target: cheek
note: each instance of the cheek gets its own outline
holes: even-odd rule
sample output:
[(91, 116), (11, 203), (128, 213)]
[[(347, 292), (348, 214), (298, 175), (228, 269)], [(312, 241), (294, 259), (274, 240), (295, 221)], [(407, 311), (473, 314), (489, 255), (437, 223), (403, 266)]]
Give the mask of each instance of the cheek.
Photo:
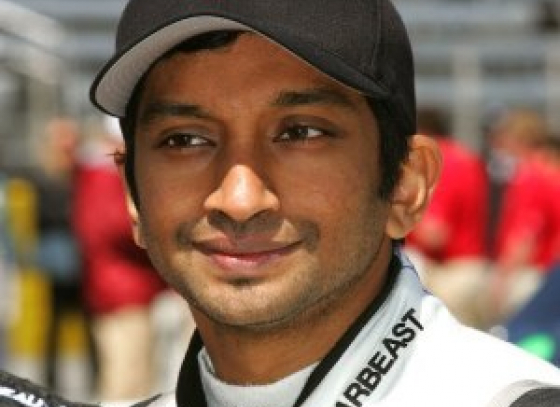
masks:
[(308, 212), (316, 213), (319, 218), (342, 215), (349, 211), (355, 211), (356, 207), (371, 203), (372, 199), (377, 198), (377, 192), (380, 180), (377, 161), (371, 154), (367, 155), (359, 151), (344, 151), (344, 152), (319, 158), (311, 163), (306, 160), (295, 160), (283, 165), (282, 171), (278, 171), (278, 176), (282, 181), (277, 184), (281, 189), (281, 200), (283, 208), (290, 212), (299, 208)]
[[(362, 228), (370, 228), (373, 222), (383, 224), (386, 216), (380, 208), (384, 205), (379, 200), (377, 192), (379, 183), (379, 179), (374, 162), (359, 166), (352, 163), (345, 163), (316, 169), (284, 176), (281, 205), (286, 215), (302, 219), (307, 219), (318, 225), (321, 232), (323, 244), (336, 245), (335, 241), (339, 240), (340, 235), (361, 234)], [(335, 249), (330, 246), (327, 250)]]
[(137, 178), (139, 205), (139, 212), (143, 221), (144, 231), (158, 237), (158, 239), (166, 239), (172, 236), (173, 228), (180, 224), (191, 220), (197, 216), (201, 216), (202, 198), (204, 187), (187, 174), (182, 174), (176, 170), (162, 169), (153, 164), (149, 169), (136, 169)]

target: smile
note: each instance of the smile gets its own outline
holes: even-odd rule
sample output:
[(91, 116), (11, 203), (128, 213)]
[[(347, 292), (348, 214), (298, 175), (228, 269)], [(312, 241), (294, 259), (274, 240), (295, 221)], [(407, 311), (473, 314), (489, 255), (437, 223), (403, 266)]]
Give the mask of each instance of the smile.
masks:
[(253, 247), (245, 244), (241, 247), (224, 247), (229, 246), (215, 241), (202, 244), (194, 243), (193, 247), (210, 260), (230, 278), (253, 278), (262, 277), (262, 272), (263, 268), (289, 255), (293, 252), (300, 246), (301, 242), (287, 243), (280, 244), (276, 243), (272, 244), (260, 244), (256, 243)]

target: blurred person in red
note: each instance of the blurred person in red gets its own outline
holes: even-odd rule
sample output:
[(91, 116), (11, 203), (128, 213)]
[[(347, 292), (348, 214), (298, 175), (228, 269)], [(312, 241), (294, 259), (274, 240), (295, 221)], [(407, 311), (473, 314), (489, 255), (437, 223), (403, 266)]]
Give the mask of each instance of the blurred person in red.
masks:
[(515, 107), (503, 111), (490, 124), (486, 142), (486, 153), (487, 171), (490, 185), (489, 196), (489, 219), (487, 231), (487, 239), (490, 251), (495, 247), (493, 243), (496, 239), (496, 234), (503, 207), (504, 194), (517, 171), (518, 165), (524, 161), (526, 157), (530, 156), (537, 146), (547, 138), (547, 126), (541, 114), (531, 108)]
[(76, 193), (73, 211), (74, 222), (83, 252), (85, 264), (85, 298), (92, 317), (93, 333), (99, 360), (99, 372), (98, 395), (102, 400), (130, 400), (140, 398), (152, 391), (155, 378), (153, 355), (154, 346), (153, 329), (151, 318), (151, 306), (156, 297), (165, 289), (165, 285), (153, 268), (144, 250), (138, 248), (133, 241), (130, 222), (126, 206), (124, 186), (118, 174), (113, 155), (121, 148), (122, 142), (116, 119), (106, 119), (103, 130), (88, 145), (82, 158), (76, 184)]
[(447, 121), (442, 112), (434, 108), (419, 109), (418, 118), (418, 131), (422, 134), (434, 137), (438, 144), (443, 156), (443, 167), (440, 180), (424, 216), (406, 240), (408, 250), (424, 265), (423, 276), (428, 288), (441, 298), (458, 318), (468, 325), (481, 328), (486, 325), (486, 315), (480, 295), (481, 290), (486, 286), (487, 274), (487, 261), (485, 235), (487, 220), (487, 198), (488, 184), (483, 163), (480, 157), (471, 149), (449, 136)]
[(73, 185), (76, 173), (77, 153), (81, 135), (81, 128), (74, 118), (62, 117), (54, 117), (47, 122), (40, 146), (37, 150), (38, 165), (29, 176), (37, 197), (37, 218), (38, 226), (37, 265), (47, 278), (50, 290), (50, 320), (47, 327), (46, 348), (46, 364), (45, 381), (51, 387), (58, 390), (61, 386), (58, 367), (60, 359), (59, 339), (64, 317), (74, 314), (85, 315), (82, 296), (82, 262), (81, 255), (71, 221), (71, 208), (73, 197)]
[(501, 213), (496, 240), (495, 257), (496, 269), (493, 282), (492, 299), (500, 319), (507, 318), (521, 307), (530, 298), (540, 285), (544, 275), (560, 260), (560, 186), (560, 141), (556, 138), (551, 137), (537, 145), (534, 151), (520, 163), (505, 193)]

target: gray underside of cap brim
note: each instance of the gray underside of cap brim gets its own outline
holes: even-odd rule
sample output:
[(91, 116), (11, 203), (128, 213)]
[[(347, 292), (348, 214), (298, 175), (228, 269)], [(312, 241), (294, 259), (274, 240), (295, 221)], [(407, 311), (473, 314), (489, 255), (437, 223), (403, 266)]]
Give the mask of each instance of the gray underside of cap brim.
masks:
[(251, 28), (237, 22), (220, 17), (210, 16), (191, 17), (187, 20), (180, 20), (157, 31), (141, 41), (124, 53), (104, 74), (98, 84), (94, 94), (96, 103), (109, 114), (120, 117), (124, 116), (127, 103), (134, 88), (140, 79), (156, 60), (176, 45), (187, 39), (202, 33), (219, 30), (252, 30)]

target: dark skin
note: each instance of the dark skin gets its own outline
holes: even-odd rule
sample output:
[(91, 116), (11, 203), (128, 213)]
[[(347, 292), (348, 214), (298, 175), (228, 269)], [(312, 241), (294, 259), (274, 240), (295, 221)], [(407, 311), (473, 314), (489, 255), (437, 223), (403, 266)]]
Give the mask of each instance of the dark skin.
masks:
[(136, 241), (145, 248), (162, 276), (188, 301), (218, 377), (227, 382), (237, 384), (268, 384), (321, 359), (384, 286), (393, 240), (402, 238), (420, 217), (439, 173), (439, 155), (433, 142), (419, 135), (412, 138), (410, 155), (402, 169), (402, 176), (390, 200), (379, 198), (379, 133), (375, 118), (362, 95), (330, 79), (272, 43), (254, 34), (245, 34), (225, 49), (175, 55), (158, 63), (148, 74), (140, 101), (136, 135), (135, 170), (138, 192), (138, 207), (130, 205)]

